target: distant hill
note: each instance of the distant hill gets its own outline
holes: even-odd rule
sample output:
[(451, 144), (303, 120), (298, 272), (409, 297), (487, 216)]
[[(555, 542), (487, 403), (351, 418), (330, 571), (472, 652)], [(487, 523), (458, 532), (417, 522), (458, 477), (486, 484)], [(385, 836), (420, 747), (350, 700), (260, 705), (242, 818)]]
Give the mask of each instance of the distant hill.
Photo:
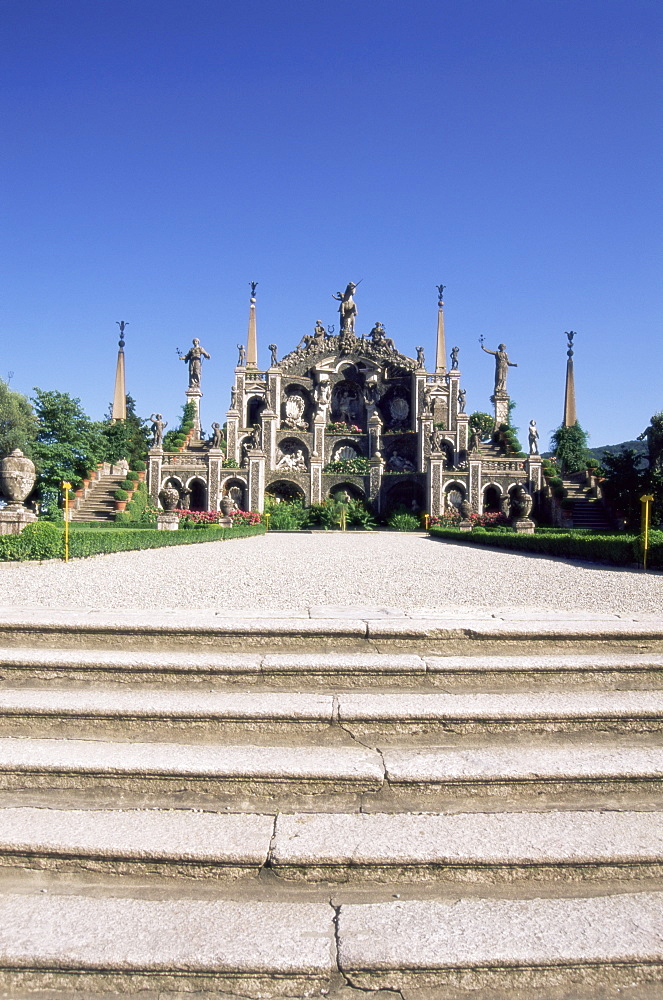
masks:
[[(648, 451), (646, 441), (630, 440), (618, 444), (601, 446), (594, 448), (588, 448), (587, 452), (589, 456), (600, 461), (604, 453), (616, 454), (626, 449), (631, 449), (637, 454), (647, 457)], [(553, 453), (549, 451), (542, 454), (542, 457), (550, 458)]]

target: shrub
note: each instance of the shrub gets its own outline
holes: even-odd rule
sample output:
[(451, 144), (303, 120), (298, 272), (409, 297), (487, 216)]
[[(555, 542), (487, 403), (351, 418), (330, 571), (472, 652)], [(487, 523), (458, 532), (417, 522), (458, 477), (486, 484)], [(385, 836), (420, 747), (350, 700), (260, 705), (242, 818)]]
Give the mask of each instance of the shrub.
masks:
[(129, 495), (127, 491), (123, 489), (119, 489), (113, 492), (113, 498), (118, 501), (126, 501), (129, 499)]
[(556, 499), (561, 500), (565, 500), (568, 496), (568, 492), (563, 485), (559, 485), (554, 487), (553, 491), (553, 495)]
[(145, 462), (141, 460), (137, 459), (131, 463), (132, 469), (138, 472), (145, 471), (147, 467)]
[(365, 475), (370, 472), (370, 460), (362, 456), (358, 456), (350, 459), (341, 459), (328, 463), (323, 469), (323, 473), (343, 473)]
[(135, 484), (140, 481), (140, 477), (137, 471), (129, 471), (126, 476), (126, 480), (131, 482)]
[(27, 526), (20, 535), (0, 536), (0, 560), (42, 560), (62, 557), (64, 553), (64, 538), (63, 529), (54, 523), (47, 521), (39, 521)]
[[(625, 535), (606, 535), (565, 530), (553, 531), (537, 531), (532, 535), (521, 535), (514, 532), (500, 533), (475, 531), (464, 533), (440, 526), (435, 526), (428, 529), (431, 537), (463, 544), (481, 544), (493, 547), (587, 561), (608, 563), (613, 565), (628, 566), (634, 562), (634, 544), (638, 543), (637, 537)], [(663, 541), (650, 547), (648, 563), (651, 567), (663, 565)]]
[(397, 512), (391, 515), (387, 522), (388, 526), (397, 531), (415, 531), (420, 529), (420, 519), (413, 514), (404, 512), (399, 513)]

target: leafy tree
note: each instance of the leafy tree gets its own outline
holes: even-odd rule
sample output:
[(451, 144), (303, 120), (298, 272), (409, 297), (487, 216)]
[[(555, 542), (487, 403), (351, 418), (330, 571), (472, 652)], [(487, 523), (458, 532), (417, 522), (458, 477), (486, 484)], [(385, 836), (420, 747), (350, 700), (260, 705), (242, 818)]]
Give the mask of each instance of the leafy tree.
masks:
[(571, 473), (579, 471), (584, 468), (587, 457), (587, 434), (578, 423), (569, 427), (561, 426), (556, 429), (551, 438), (551, 448), (555, 453), (558, 469), (562, 472)]
[(0, 379), (0, 458), (5, 456), (17, 447), (27, 455), (32, 455), (32, 444), (37, 434), (37, 422), (31, 405), (28, 399), (20, 393), (11, 391), (8, 384)]
[(35, 387), (33, 401), (37, 418), (37, 438), (31, 451), (38, 471), (38, 486), (42, 503), (42, 511), (55, 517), (62, 481), (70, 481), (74, 487), (85, 477), (86, 472), (106, 458), (107, 442), (102, 432), (103, 425), (90, 420), (81, 407), (80, 400), (65, 393), (43, 390)]
[(643, 456), (634, 450), (625, 448), (619, 453), (604, 452), (602, 459), (604, 474), (602, 485), (603, 497), (613, 502), (620, 515), (626, 519), (627, 527), (638, 530), (641, 509), (640, 498), (647, 490), (649, 477), (648, 470), (643, 468)]
[(131, 463), (136, 460), (145, 460), (147, 455), (149, 431), (147, 425), (147, 421), (139, 417), (136, 412), (135, 401), (131, 396), (126, 395), (126, 420), (112, 422), (112, 406), (109, 411), (102, 429), (106, 444), (105, 460), (113, 463), (125, 458)]
[(493, 416), (487, 413), (479, 411), (474, 411), (469, 418), (469, 426), (471, 430), (477, 429), (483, 441), (490, 438), (493, 432), (495, 420)]

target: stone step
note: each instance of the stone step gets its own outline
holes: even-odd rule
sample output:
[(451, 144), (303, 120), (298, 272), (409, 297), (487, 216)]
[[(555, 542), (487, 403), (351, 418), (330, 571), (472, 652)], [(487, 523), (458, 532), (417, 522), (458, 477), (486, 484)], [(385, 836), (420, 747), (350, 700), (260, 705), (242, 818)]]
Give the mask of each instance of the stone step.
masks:
[(574, 742), (541, 746), (501, 744), (461, 749), (443, 746), (385, 747), (378, 751), (354, 743), (350, 746), (328, 745), (275, 746), (251, 744), (235, 745), (0, 737), (0, 789), (6, 792), (42, 790), (51, 793), (73, 790), (87, 793), (86, 801), (112, 805), (138, 800), (162, 806), (236, 802), (234, 811), (261, 806), (279, 796), (308, 812), (322, 795), (329, 811), (353, 810), (359, 805), (374, 810), (387, 801), (397, 808), (438, 808), (442, 802), (472, 798), (512, 800), (513, 795), (540, 795), (542, 806), (579, 795), (594, 804), (605, 800), (628, 801), (629, 793), (639, 796), (638, 805), (663, 789), (663, 746), (617, 746)]
[(526, 986), (539, 989), (561, 985), (574, 988), (573, 997), (601, 996), (601, 988), (660, 982), (663, 971), (663, 943), (660, 932), (663, 892), (638, 892), (569, 899), (417, 899), (372, 903), (278, 902), (229, 899), (173, 900), (29, 893), (0, 896), (0, 987), (108, 990), (134, 994), (141, 990), (222, 991), (245, 997), (308, 996), (347, 986), (362, 990), (427, 990), (461, 985), (464, 990)]
[(71, 872), (109, 872), (115, 874), (193, 876), (198, 878), (252, 876), (268, 867), (281, 878), (310, 882), (322, 880), (386, 885), (396, 881), (418, 882), (436, 880), (483, 883), (553, 880), (576, 883), (583, 880), (657, 878), (663, 874), (663, 815), (659, 812), (594, 812), (590, 811), (434, 814), (391, 813), (232, 814), (180, 809), (73, 810), (26, 807), (0, 808), (0, 866)]
[(189, 683), (267, 685), (277, 688), (315, 684), (315, 688), (340, 685), (349, 688), (382, 686), (421, 688), (440, 686), (447, 688), (494, 690), (507, 687), (513, 690), (547, 686), (638, 687), (663, 685), (663, 653), (569, 653), (556, 655), (466, 656), (447, 656), (388, 653), (234, 653), (114, 650), (108, 649), (70, 649), (35, 647), (9, 647), (0, 650), (0, 678), (13, 681), (66, 679), (86, 682), (145, 682), (162, 685)]
[(337, 691), (332, 693), (256, 690), (204, 690), (136, 688), (126, 686), (71, 688), (38, 687), (0, 688), (0, 734), (120, 735), (139, 734), (154, 736), (176, 730), (221, 736), (238, 730), (256, 732), (323, 732), (334, 726), (353, 735), (397, 733), (497, 733), (505, 731), (540, 732), (609, 731), (619, 733), (663, 731), (663, 691), (609, 691), (456, 693), (403, 691)]

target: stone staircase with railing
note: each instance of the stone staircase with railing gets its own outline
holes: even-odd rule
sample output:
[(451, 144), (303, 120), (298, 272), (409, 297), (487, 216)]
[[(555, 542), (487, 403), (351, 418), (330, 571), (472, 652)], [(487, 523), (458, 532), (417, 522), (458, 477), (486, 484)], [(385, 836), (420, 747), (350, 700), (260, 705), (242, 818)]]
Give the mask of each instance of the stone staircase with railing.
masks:
[(71, 513), (71, 520), (78, 522), (91, 522), (101, 520), (114, 520), (115, 514), (115, 506), (114, 493), (127, 476), (123, 473), (118, 475), (112, 474), (103, 475), (100, 479), (95, 480), (86, 491), (85, 497), (76, 501)]
[(587, 484), (584, 477), (562, 478), (564, 488), (567, 490), (568, 498), (573, 501), (572, 514), (572, 523), (574, 528), (589, 528), (597, 530), (611, 530), (611, 520), (603, 502)]
[(319, 616), (181, 613), (36, 612), (0, 612), (0, 995), (10, 997), (172, 996), (392, 998), (614, 998), (654, 1000), (663, 978), (663, 747), (663, 621), (602, 616), (410, 616), (390, 610), (319, 610)]

